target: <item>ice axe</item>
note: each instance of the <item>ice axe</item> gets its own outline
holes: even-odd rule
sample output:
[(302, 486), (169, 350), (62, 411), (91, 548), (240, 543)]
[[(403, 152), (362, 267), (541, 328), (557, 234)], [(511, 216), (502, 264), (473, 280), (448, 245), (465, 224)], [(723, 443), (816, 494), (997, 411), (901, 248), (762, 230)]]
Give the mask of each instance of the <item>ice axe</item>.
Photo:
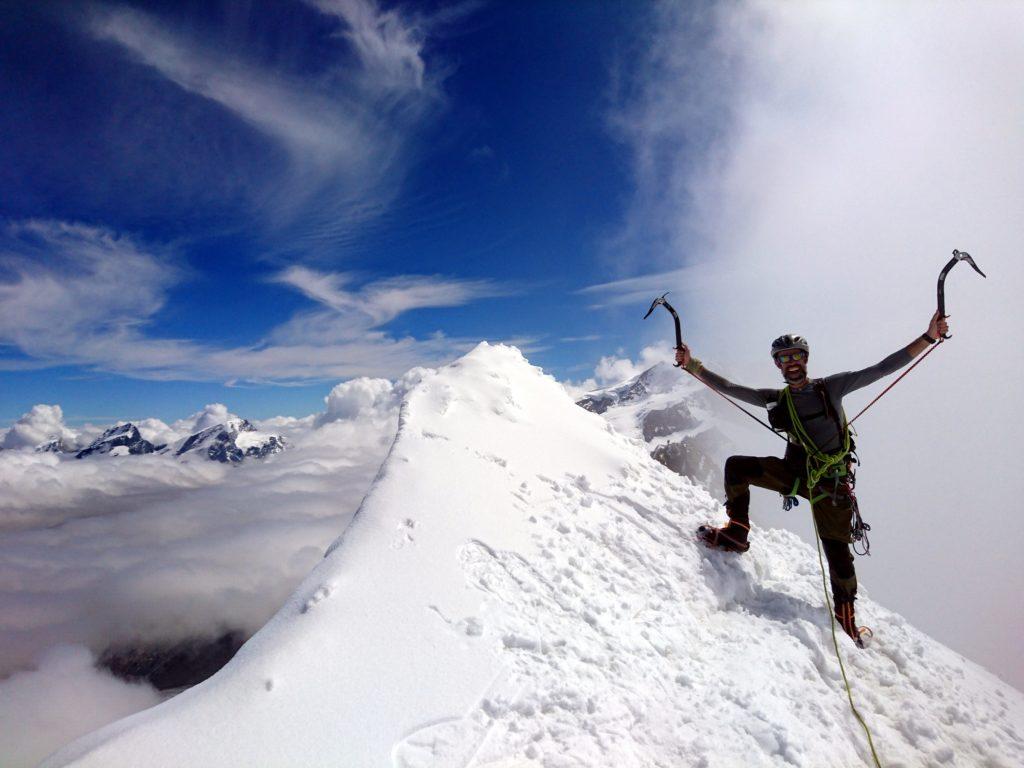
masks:
[[(661, 296), (655, 299), (643, 319), (647, 319), (658, 305), (663, 306), (671, 313), (674, 321), (676, 341), (676, 350), (682, 349), (683, 345), (681, 332), (680, 319), (676, 311), (668, 301), (664, 298), (669, 293), (667, 292)], [(674, 363), (674, 367), (680, 367), (679, 363)]]
[[(945, 311), (944, 283), (948, 274), (958, 262), (965, 261), (979, 274), (984, 278), (987, 277), (978, 266), (969, 253), (953, 249), (953, 257), (945, 266), (939, 275), (937, 287), (937, 295), (938, 309), (940, 316), (944, 318), (948, 317)], [(944, 334), (942, 338), (947, 339), (951, 338), (951, 334)]]

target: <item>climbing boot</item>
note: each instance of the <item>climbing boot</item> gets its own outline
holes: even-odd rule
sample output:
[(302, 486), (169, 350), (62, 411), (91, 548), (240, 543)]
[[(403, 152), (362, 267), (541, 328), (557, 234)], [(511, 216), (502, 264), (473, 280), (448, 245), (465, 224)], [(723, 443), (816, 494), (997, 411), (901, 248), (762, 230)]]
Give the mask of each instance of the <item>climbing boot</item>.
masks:
[(749, 527), (732, 519), (727, 525), (721, 528), (716, 528), (709, 525), (703, 525), (698, 528), (697, 534), (700, 541), (710, 548), (739, 553), (746, 552), (749, 548), (748, 537)]
[(860, 627), (856, 623), (853, 600), (843, 600), (835, 602), (835, 616), (837, 623), (841, 626), (843, 630), (855, 643), (860, 648), (866, 647), (866, 642), (872, 635), (871, 630), (867, 627)]

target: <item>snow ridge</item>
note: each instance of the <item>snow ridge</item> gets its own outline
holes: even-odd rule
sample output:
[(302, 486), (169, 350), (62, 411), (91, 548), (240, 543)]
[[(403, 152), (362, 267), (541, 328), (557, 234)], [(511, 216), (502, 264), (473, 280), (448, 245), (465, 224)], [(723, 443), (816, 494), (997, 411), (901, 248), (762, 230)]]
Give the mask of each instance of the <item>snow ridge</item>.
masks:
[[(718, 505), (701, 489), (650, 459), (644, 447), (573, 403), (558, 383), (527, 363), (516, 349), (482, 344), (467, 356), (422, 380), (406, 397), (396, 442), (353, 523), (278, 614), (215, 677), (167, 702), (102, 729), (53, 755), (44, 766), (181, 766), (185, 765), (426, 766), (851, 766), (867, 764), (866, 743), (846, 703), (832, 647), (815, 553), (790, 532), (755, 528), (750, 552), (742, 557), (706, 552), (692, 541), (696, 525), (722, 516)], [(857, 701), (886, 765), (1014, 766), (1024, 764), (1024, 695), (908, 625), (901, 617), (863, 598), (858, 614), (880, 631), (869, 651), (843, 648)]]

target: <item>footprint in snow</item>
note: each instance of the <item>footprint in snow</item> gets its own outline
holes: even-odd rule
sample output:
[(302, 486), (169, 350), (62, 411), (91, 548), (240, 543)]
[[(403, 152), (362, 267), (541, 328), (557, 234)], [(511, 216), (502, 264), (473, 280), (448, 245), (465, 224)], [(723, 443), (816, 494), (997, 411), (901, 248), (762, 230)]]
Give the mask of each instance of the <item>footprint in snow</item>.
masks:
[(318, 604), (330, 596), (331, 590), (328, 585), (321, 585), (313, 594), (311, 597), (306, 600), (301, 609), (301, 613), (305, 614), (308, 612)]
[(416, 526), (416, 522), (409, 518), (405, 518), (397, 527), (397, 536), (391, 541), (391, 549), (400, 549), (407, 545), (415, 542), (412, 533)]

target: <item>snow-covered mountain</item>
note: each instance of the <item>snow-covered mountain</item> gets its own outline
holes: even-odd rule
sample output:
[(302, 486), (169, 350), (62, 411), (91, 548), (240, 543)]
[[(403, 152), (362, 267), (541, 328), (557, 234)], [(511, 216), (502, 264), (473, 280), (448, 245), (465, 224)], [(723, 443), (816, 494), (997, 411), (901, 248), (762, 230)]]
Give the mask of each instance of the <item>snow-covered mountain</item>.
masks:
[[(143, 437), (137, 426), (130, 422), (117, 425), (108, 429), (88, 446), (74, 454), (77, 459), (105, 455), (119, 456), (130, 455), (141, 455), (173, 451), (174, 455), (186, 458), (201, 456), (207, 459), (227, 463), (238, 463), (247, 458), (261, 458), (278, 453), (286, 448), (287, 443), (282, 436), (259, 431), (248, 419), (232, 418), (225, 422), (201, 430), (181, 440), (174, 447), (165, 444), (155, 445)], [(37, 452), (65, 452), (69, 450), (65, 443), (59, 440), (52, 440), (35, 448)]]
[(119, 456), (126, 455), (141, 455), (153, 453), (164, 448), (164, 445), (156, 446), (151, 442), (143, 438), (138, 429), (133, 423), (129, 422), (109, 428), (99, 437), (75, 455), (76, 459), (81, 459), (92, 456), (107, 455)]
[(53, 453), (62, 454), (73, 453), (77, 450), (74, 444), (60, 437), (54, 437), (49, 440), (40, 444), (34, 448), (34, 452), (39, 453)]
[[(229, 765), (522, 767), (527, 766), (856, 766), (870, 760), (863, 733), (850, 711), (834, 654), (816, 553), (789, 532), (754, 527), (751, 551), (741, 556), (706, 551), (692, 540), (694, 527), (722, 513), (704, 490), (653, 461), (642, 445), (573, 403), (559, 383), (529, 365), (513, 348), (482, 344), (464, 358), (424, 378), (404, 398), (397, 437), (355, 519), (273, 619), (216, 676), (164, 703), (85, 736), (44, 761), (44, 766), (222, 766)], [(860, 618), (876, 629), (876, 643), (865, 652), (842, 646), (855, 697), (885, 765), (1015, 766), (1024, 764), (1024, 695), (925, 635), (865, 596), (858, 604)]]
[(713, 426), (712, 409), (714, 402), (706, 388), (692, 377), (666, 363), (659, 363), (624, 383), (590, 392), (577, 401), (577, 405), (603, 416), (622, 433), (644, 441), (655, 459), (672, 470), (696, 481), (716, 494), (722, 487), (721, 467), (729, 442), (725, 435)]
[(261, 458), (277, 453), (285, 449), (286, 444), (282, 436), (261, 432), (247, 419), (236, 418), (200, 431), (186, 438), (175, 450), (176, 456), (204, 456), (208, 459), (223, 462), (238, 463), (248, 457)]

